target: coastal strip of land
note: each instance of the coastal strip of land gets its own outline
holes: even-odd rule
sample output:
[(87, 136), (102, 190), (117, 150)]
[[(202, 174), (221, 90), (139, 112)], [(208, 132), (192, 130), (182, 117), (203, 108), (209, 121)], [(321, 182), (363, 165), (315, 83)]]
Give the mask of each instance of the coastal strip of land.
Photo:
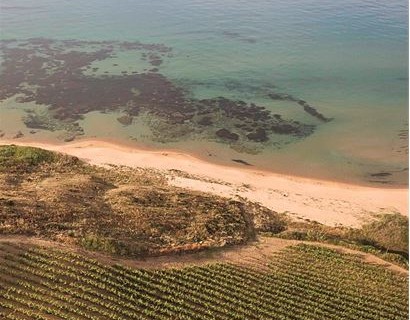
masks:
[(244, 198), (260, 204), (278, 212), (285, 212), (295, 219), (301, 219), (313, 221), (332, 226), (339, 225), (357, 227), (370, 220), (374, 214), (397, 212), (408, 216), (408, 188), (397, 189), (378, 187), (377, 188), (277, 174), (270, 172), (257, 170), (250, 167), (239, 168), (213, 164), (197, 158), (191, 155), (173, 151), (155, 151), (122, 146), (104, 141), (94, 140), (85, 140), (61, 145), (46, 143), (10, 140), (0, 140), (0, 145), (10, 144), (31, 146), (59, 152), (75, 156), (91, 164), (98, 165), (114, 165), (155, 169), (165, 174), (170, 184), (178, 187), (210, 193), (228, 198)]

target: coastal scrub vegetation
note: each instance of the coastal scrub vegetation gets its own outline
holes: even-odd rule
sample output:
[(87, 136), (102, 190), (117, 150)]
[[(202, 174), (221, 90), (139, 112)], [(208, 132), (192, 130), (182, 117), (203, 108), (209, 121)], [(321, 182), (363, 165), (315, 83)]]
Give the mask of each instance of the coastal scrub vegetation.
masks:
[(0, 171), (9, 170), (16, 170), (21, 169), (22, 171), (27, 170), (44, 162), (53, 162), (58, 156), (53, 152), (37, 148), (29, 147), (20, 147), (13, 145), (8, 146), (4, 146), (0, 148)]
[(265, 208), (250, 203), (222, 198), (210, 195), (169, 186), (164, 176), (160, 173), (150, 170), (121, 167), (104, 168), (88, 165), (76, 158), (35, 148), (11, 146), (2, 146), (0, 150), (0, 234), (35, 236), (65, 243), (80, 245), (88, 249), (129, 256), (143, 256), (204, 249), (243, 243), (254, 238), (257, 230), (278, 232), (283, 229), (285, 218)]
[(408, 218), (398, 214), (383, 215), (359, 229), (326, 226), (315, 222), (291, 220), (287, 215), (278, 213), (244, 199), (234, 200), (169, 186), (163, 173), (152, 170), (113, 166), (106, 168), (88, 165), (77, 158), (36, 148), (12, 146), (0, 146), (0, 234), (33, 236), (81, 246), (88, 249), (126, 256), (143, 256), (194, 251), (245, 243), (254, 239), (260, 234), (289, 239), (333, 243), (373, 253), (387, 260), (404, 266), (408, 266)]
[(403, 266), (408, 268), (409, 248), (408, 217), (402, 215), (398, 213), (382, 214), (376, 216), (374, 220), (365, 224), (360, 228), (352, 228), (340, 226), (336, 227), (327, 226), (316, 222), (304, 221), (302, 222), (288, 221), (284, 231), (271, 235), (285, 239), (290, 239), (306, 241), (324, 242), (341, 245), (377, 255), (383, 259)]

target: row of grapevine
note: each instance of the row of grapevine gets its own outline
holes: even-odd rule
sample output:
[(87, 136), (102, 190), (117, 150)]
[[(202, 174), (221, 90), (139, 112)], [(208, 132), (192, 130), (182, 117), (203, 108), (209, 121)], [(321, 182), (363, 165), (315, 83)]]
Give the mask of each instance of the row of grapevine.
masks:
[(364, 263), (356, 256), (343, 254), (330, 249), (308, 245), (300, 245), (288, 248), (276, 254), (260, 268), (223, 263), (164, 270), (135, 269), (119, 265), (108, 265), (71, 251), (8, 243), (0, 243), (0, 317), (7, 319), (71, 319), (76, 320), (125, 319), (239, 319), (408, 319), (407, 278), (380, 267)]

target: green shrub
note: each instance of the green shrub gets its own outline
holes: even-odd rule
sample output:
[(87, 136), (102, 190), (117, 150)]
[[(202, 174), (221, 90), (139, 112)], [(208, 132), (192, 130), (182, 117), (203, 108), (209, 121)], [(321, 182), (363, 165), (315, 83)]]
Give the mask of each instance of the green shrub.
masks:
[(307, 240), (307, 232), (302, 230), (286, 230), (276, 235), (278, 237), (283, 239), (294, 240), (301, 240), (299, 241)]
[(395, 252), (404, 255), (408, 255), (408, 218), (398, 213), (388, 214), (380, 215), (378, 219), (363, 226), (362, 229), (356, 230), (352, 230), (348, 236), (352, 240), (362, 245), (368, 246), (372, 246), (376, 248), (390, 252)]
[(254, 207), (253, 217), (253, 221), (255, 230), (259, 232), (264, 232), (273, 234), (277, 234), (286, 230), (289, 221), (288, 217), (284, 214), (275, 212), (261, 206)]
[(23, 147), (12, 145), (6, 146), (0, 146), (0, 170), (26, 169), (30, 167), (34, 167), (42, 163), (47, 162), (51, 162), (55, 160), (57, 156), (53, 152), (45, 150), (32, 147)]
[(142, 243), (124, 243), (123, 241), (112, 238), (104, 237), (93, 233), (89, 233), (79, 240), (80, 245), (86, 249), (93, 251), (100, 251), (105, 252), (110, 254), (128, 256), (143, 256), (147, 255), (149, 251), (148, 247)]

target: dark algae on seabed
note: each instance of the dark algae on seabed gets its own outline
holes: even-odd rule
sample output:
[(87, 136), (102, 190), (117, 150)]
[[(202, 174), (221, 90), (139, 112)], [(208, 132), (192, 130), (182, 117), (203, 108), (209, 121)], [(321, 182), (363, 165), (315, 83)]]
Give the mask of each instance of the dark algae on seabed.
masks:
[[(56, 40), (41, 38), (34, 38), (25, 40), (4, 40), (0, 42), (2, 59), (0, 83), (0, 101), (13, 98), (19, 103), (33, 102), (46, 107), (47, 116), (34, 108), (26, 110), (25, 123), (28, 128), (50, 130), (63, 129), (71, 133), (70, 140), (77, 135), (85, 134), (78, 121), (92, 111), (122, 113), (117, 119), (122, 125), (128, 125), (140, 116), (147, 116), (156, 121), (147, 121), (154, 138), (161, 142), (176, 141), (184, 137), (198, 136), (223, 143), (234, 144), (246, 143), (252, 145), (268, 144), (275, 145), (279, 136), (288, 136), (298, 139), (311, 135), (317, 125), (288, 119), (254, 103), (220, 97), (201, 99), (193, 97), (184, 87), (177, 86), (161, 72), (161, 66), (174, 56), (171, 48), (162, 44), (146, 44), (139, 42), (64, 40)], [(130, 66), (126, 66), (125, 70), (106, 70), (98, 64), (104, 62), (113, 67), (122, 69), (115, 59), (123, 53), (134, 53), (137, 69), (130, 70)], [(305, 111), (314, 117), (325, 122), (330, 120), (302, 100), (291, 98), (299, 104), (303, 102)], [(271, 99), (276, 98), (272, 92)]]

